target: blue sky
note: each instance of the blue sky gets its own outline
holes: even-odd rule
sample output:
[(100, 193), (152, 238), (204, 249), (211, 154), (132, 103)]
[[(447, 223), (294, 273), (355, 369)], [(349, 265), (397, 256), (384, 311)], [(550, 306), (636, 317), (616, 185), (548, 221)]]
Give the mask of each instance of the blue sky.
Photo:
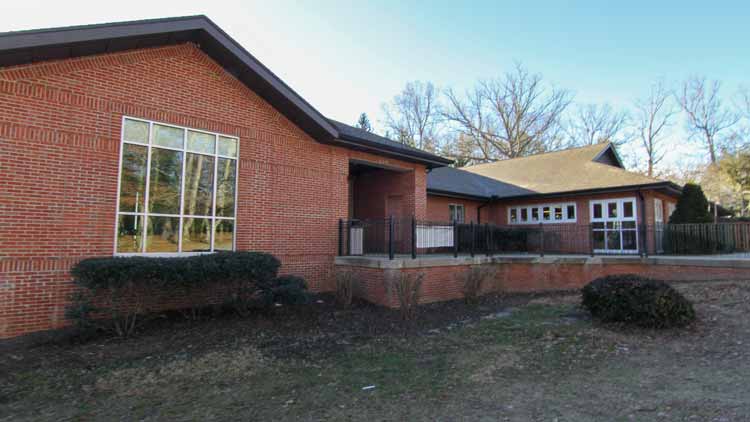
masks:
[(557, 1), (518, 2), (396, 1), (361, 2), (305, 1), (216, 1), (206, 2), (133, 0), (126, 2), (46, 1), (30, 0), (5, 4), (0, 19), (0, 31), (145, 18), (197, 14), (207, 14), (326, 116), (353, 123), (361, 112), (367, 112), (376, 126), (381, 117), (381, 104), (396, 95), (408, 80), (421, 80), (461, 90), (472, 85), (476, 79), (499, 76), (519, 61), (532, 71), (543, 74), (545, 80), (572, 91), (578, 103), (608, 102), (614, 106), (626, 106), (646, 91), (650, 83), (660, 77), (675, 84), (695, 73), (724, 81), (724, 95), (728, 98), (741, 85), (750, 85), (750, 57), (748, 53), (750, 2), (629, 1), (613, 3), (602, 1), (569, 2)]

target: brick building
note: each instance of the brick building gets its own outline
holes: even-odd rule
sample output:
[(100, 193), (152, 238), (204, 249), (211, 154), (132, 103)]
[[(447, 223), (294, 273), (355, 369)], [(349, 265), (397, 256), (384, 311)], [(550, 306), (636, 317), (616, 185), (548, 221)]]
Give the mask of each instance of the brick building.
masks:
[[(502, 174), (491, 165), (459, 170), (446, 167), (451, 161), (326, 118), (206, 17), (198, 16), (0, 34), (0, 339), (65, 326), (64, 309), (72, 289), (68, 269), (85, 257), (141, 255), (178, 256), (222, 250), (258, 250), (273, 253), (282, 261), (282, 272), (303, 275), (314, 290), (329, 290), (337, 247), (340, 219), (382, 219), (390, 216), (437, 220), (488, 221), (500, 224), (591, 222), (589, 210), (604, 216), (613, 202), (619, 214), (653, 222), (660, 205), (666, 216), (678, 190), (668, 182), (651, 180), (625, 184), (609, 184), (554, 191)], [(582, 159), (626, 174), (612, 146), (591, 147)]]

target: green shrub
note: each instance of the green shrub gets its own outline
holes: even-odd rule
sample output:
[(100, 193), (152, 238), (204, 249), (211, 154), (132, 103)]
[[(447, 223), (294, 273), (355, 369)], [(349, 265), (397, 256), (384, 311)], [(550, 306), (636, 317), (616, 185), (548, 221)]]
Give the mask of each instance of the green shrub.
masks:
[(606, 322), (621, 322), (649, 328), (661, 328), (683, 326), (695, 320), (695, 313), (691, 303), (667, 283), (630, 274), (612, 275), (596, 279), (585, 286), (582, 291), (583, 297), (583, 306), (589, 310), (594, 317)]
[(273, 301), (277, 303), (294, 305), (301, 304), (306, 304), (310, 302), (310, 297), (305, 280), (301, 277), (293, 275), (285, 275), (274, 279), (269, 289), (273, 294)]
[(709, 223), (713, 222), (713, 217), (709, 210), (709, 204), (707, 199), (700, 186), (696, 184), (689, 183), (684, 186), (676, 205), (675, 210), (670, 217), (669, 224), (692, 224)]
[[(93, 258), (82, 260), (71, 269), (72, 280), (79, 288), (72, 298), (71, 304), (66, 311), (66, 316), (81, 327), (101, 327), (103, 322), (119, 336), (127, 336), (133, 333), (140, 315), (148, 313), (147, 303), (155, 303), (163, 296), (187, 295), (188, 302), (194, 307), (205, 305), (194, 301), (193, 293), (210, 291), (216, 289), (226, 295), (226, 300), (242, 314), (252, 303), (272, 301), (261, 298), (273, 298), (273, 289), (280, 262), (271, 254), (252, 252), (222, 252), (186, 257), (119, 257)], [(196, 314), (193, 307), (192, 315)]]

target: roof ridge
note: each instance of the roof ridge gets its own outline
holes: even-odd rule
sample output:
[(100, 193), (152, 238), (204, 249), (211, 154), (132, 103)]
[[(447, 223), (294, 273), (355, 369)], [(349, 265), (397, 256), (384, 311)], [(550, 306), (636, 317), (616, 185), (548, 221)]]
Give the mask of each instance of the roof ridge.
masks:
[(503, 162), (520, 160), (525, 159), (533, 158), (541, 156), (578, 150), (590, 148), (593, 149), (596, 147), (601, 147), (601, 152), (607, 147), (611, 147), (613, 146), (611, 142), (606, 142), (597, 144), (578, 146), (572, 147), (558, 150), (548, 151), (530, 155), (499, 160), (487, 163), (482, 163), (474, 165), (462, 167), (465, 169), (471, 168), (484, 167), (492, 165)]

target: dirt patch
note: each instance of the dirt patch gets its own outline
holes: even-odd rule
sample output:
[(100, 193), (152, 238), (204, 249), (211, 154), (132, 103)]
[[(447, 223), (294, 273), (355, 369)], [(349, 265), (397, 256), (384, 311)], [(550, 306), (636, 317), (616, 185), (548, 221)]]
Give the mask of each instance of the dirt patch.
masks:
[(191, 322), (165, 316), (144, 326), (137, 337), (126, 340), (106, 338), (80, 343), (58, 343), (0, 354), (0, 420), (310, 420), (541, 420), (576, 421), (635, 420), (750, 421), (750, 399), (746, 387), (750, 366), (750, 282), (693, 282), (675, 285), (695, 304), (699, 321), (687, 328), (659, 331), (600, 324), (579, 309), (576, 294), (484, 296), (478, 306), (468, 306), (461, 301), (421, 306), (416, 322), (402, 323), (397, 312), (358, 302), (350, 309), (338, 309), (330, 296), (322, 295), (309, 307), (286, 307), (244, 319), (226, 316)]

